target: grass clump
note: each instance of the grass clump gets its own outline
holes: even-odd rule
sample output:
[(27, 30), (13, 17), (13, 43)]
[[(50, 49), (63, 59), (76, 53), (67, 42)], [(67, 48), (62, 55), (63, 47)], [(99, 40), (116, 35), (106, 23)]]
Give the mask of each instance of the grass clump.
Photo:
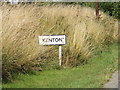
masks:
[(20, 72), (26, 73), (27, 72), (31, 70), (37, 70), (37, 71), (41, 70), (41, 66), (43, 69), (54, 68), (60, 68), (57, 66), (58, 58), (58, 46), (40, 46), (38, 43), (38, 35), (59, 35), (65, 34), (67, 38), (67, 43), (63, 47), (63, 56), (62, 65), (63, 67), (70, 66), (76, 66), (87, 63), (87, 62), (92, 55), (93, 55), (96, 48), (101, 48), (106, 44), (117, 41), (117, 35), (118, 35), (117, 31), (118, 27), (117, 24), (117, 20), (113, 19), (114, 18), (108, 16), (101, 12), (100, 11), (101, 17), (99, 21), (96, 20), (95, 11), (94, 9), (83, 7), (76, 5), (72, 5), (68, 6), (59, 4), (57, 5), (52, 5), (42, 6), (31, 4), (24, 4), (26, 5), (20, 4), (11, 6), (8, 4), (2, 4), (0, 8), (2, 12), (2, 29), (3, 27), (2, 36), (2, 46), (3, 68), (3, 79), (5, 79), (11, 81), (13, 73)]

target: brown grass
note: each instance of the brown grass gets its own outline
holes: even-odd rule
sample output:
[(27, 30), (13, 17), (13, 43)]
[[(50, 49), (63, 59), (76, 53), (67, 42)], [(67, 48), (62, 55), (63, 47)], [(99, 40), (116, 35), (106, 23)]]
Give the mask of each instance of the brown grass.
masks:
[(2, 35), (2, 41), (3, 68), (3, 74), (6, 79), (8, 76), (12, 78), (11, 74), (15, 72), (25, 72), (32, 69), (33, 70), (41, 70), (39, 66), (52, 68), (56, 66), (57, 66), (58, 58), (58, 46), (40, 46), (38, 43), (38, 35), (52, 35), (65, 34), (67, 38), (67, 44), (63, 46), (63, 59), (62, 64), (64, 67), (67, 66), (76, 66), (87, 61), (91, 57), (97, 47), (98, 48), (108, 43), (117, 41), (118, 30), (117, 21), (111, 17), (107, 16), (102, 12), (100, 12), (101, 16), (99, 21), (96, 20), (95, 14), (95, 10), (91, 9), (92, 8), (81, 7), (77, 5), (71, 6), (57, 5), (49, 6), (40, 6), (32, 4), (20, 5), (22, 4), (20, 4), (16, 6), (11, 6), (7, 4), (3, 4), (1, 8), (3, 12), (2, 15), (3, 15), (2, 20), (2, 30), (3, 28)]

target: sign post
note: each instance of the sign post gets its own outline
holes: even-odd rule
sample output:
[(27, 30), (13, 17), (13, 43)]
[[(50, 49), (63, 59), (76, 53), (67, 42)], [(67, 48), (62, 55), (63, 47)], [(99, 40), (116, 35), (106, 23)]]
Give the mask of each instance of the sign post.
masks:
[(62, 47), (63, 46), (59, 45), (59, 66), (61, 66), (62, 56)]
[(66, 38), (65, 35), (54, 35), (52, 36), (41, 36), (37, 37), (39, 38), (39, 44), (42, 45), (59, 45), (59, 66), (61, 66), (62, 62), (62, 44), (63, 46), (66, 42)]

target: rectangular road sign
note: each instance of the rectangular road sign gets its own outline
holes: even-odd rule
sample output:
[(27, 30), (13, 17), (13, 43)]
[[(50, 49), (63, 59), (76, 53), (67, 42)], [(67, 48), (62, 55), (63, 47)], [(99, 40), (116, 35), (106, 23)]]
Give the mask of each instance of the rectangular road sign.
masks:
[(51, 36), (39, 36), (39, 44), (42, 45), (64, 45), (66, 43), (66, 39), (65, 35), (55, 35)]

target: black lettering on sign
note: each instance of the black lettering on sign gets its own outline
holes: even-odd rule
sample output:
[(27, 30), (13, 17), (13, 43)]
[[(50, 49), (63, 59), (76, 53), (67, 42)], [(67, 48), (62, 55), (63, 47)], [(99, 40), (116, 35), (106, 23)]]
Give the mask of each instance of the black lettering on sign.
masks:
[(45, 38), (41, 40), (44, 42), (45, 40)]
[(52, 39), (47, 40), (50, 42), (52, 42)]
[(63, 42), (63, 39), (65, 38), (43, 38), (42, 41), (45, 42)]
[(58, 42), (58, 38), (55, 38), (55, 42)]
[(52, 38), (52, 42), (54, 42), (55, 38)]
[(63, 38), (59, 38), (59, 41), (63, 42), (62, 41)]

